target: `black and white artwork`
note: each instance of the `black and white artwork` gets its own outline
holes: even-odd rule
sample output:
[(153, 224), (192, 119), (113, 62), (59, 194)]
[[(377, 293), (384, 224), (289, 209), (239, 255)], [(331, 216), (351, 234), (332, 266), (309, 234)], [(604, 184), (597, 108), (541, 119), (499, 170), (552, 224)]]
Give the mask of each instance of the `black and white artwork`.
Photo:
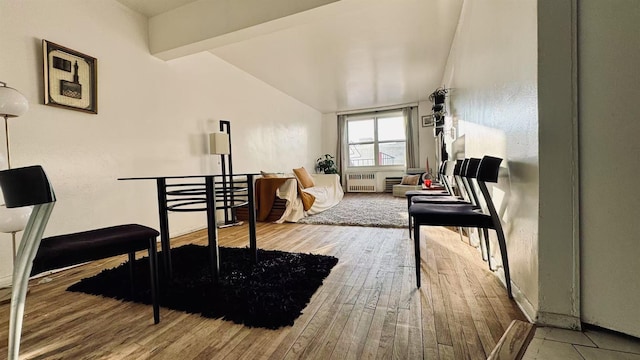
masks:
[(97, 114), (97, 60), (93, 57), (81, 53), (43, 39), (44, 73), (44, 104)]

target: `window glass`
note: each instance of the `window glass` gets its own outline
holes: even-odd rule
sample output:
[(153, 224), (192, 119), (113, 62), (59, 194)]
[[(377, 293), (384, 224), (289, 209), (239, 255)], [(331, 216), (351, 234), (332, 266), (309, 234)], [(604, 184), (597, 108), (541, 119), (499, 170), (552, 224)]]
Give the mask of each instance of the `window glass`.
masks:
[(350, 161), (349, 166), (355, 166), (353, 167), (364, 166), (376, 166), (374, 155), (374, 144), (359, 144), (355, 145), (351, 144), (353, 145), (349, 145), (349, 159)]
[(394, 117), (378, 118), (378, 141), (399, 140), (405, 140), (405, 135), (404, 120), (402, 116), (398, 117)]
[(378, 160), (380, 166), (397, 165), (405, 165), (405, 157), (406, 147), (405, 142), (386, 142), (379, 144), (379, 153)]
[(404, 122), (404, 118), (400, 112), (387, 112), (378, 114), (359, 114), (347, 119), (347, 128), (349, 167), (405, 166), (406, 161), (406, 139)]
[(354, 120), (348, 122), (348, 142), (351, 144), (355, 143), (368, 142), (374, 142), (374, 119), (368, 119), (366, 120)]

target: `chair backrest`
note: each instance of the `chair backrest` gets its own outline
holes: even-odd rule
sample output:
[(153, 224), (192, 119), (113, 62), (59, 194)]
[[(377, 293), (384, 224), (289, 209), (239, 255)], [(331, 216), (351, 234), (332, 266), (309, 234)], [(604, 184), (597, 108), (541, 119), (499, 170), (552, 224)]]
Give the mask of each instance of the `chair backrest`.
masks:
[(440, 168), (440, 175), (441, 181), (444, 185), (446, 190), (449, 194), (453, 194), (453, 191), (450, 180), (450, 176), (452, 176), (451, 172), (452, 172), (454, 165), (453, 161), (446, 160), (441, 163), (442, 164)]
[(7, 208), (13, 208), (55, 202), (56, 198), (53, 190), (44, 171), (40, 165), (11, 169), (0, 171), (0, 187), (3, 193), (5, 202)]
[(487, 187), (486, 182), (496, 183), (498, 178), (498, 173), (502, 159), (500, 158), (489, 156), (484, 156), (481, 161), (478, 170), (476, 178), (479, 187), (484, 198), (487, 209), (493, 221), (495, 230), (502, 232), (501, 223), (494, 204)]
[(476, 178), (481, 160), (482, 159), (476, 158), (469, 158), (467, 162), (467, 165), (464, 172), (462, 176), (467, 179), (472, 178)]
[(460, 175), (461, 168), (463, 164), (464, 160), (459, 160), (461, 159), (457, 160), (456, 161), (453, 170), (453, 176)]
[(477, 158), (469, 158), (466, 163), (466, 167), (464, 168), (464, 172), (461, 176), (463, 184), (465, 185), (465, 189), (472, 199), (471, 203), (472, 202), (475, 206), (480, 207), (480, 203), (479, 198), (476, 192), (472, 179), (476, 177), (481, 159)]
[(456, 164), (454, 167), (454, 176), (453, 174), (454, 181), (460, 193), (460, 195), (468, 201), (470, 202), (474, 201), (469, 193), (466, 185), (463, 180), (463, 176), (468, 162), (468, 158), (463, 160), (456, 160)]
[(476, 177), (478, 181), (497, 183), (499, 170), (502, 159), (500, 158), (489, 156), (484, 156), (481, 161), (479, 166), (477, 175)]

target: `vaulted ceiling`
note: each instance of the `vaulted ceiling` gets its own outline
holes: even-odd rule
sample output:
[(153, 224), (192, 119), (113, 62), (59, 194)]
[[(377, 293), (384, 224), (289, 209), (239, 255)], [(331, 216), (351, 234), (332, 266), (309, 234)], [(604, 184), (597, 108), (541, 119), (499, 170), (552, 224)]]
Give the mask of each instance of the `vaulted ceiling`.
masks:
[(362, 109), (418, 102), (426, 99), (433, 90), (441, 86), (445, 66), (457, 24), (463, 0), (300, 0), (292, 2), (287, 0), (117, 0), (149, 18), (151, 52), (160, 58), (169, 59), (203, 51), (207, 51), (306, 104), (324, 113)]

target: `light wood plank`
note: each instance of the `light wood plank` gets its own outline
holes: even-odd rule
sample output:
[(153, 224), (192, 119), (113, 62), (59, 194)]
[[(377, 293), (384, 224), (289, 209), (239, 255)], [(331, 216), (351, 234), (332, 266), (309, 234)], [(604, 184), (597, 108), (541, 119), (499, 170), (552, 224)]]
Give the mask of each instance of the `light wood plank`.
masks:
[(487, 360), (521, 360), (527, 348), (535, 333), (535, 325), (524, 321), (517, 320), (513, 320), (507, 330), (501, 338), (495, 348), (491, 353)]

